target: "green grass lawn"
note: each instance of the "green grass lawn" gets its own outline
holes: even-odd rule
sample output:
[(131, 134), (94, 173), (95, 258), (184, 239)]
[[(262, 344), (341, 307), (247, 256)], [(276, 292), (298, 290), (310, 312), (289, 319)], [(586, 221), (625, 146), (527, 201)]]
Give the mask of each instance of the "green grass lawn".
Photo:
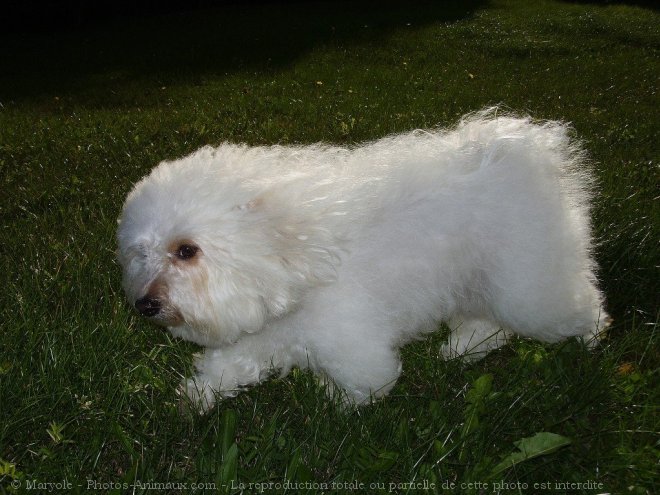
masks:
[[(352, 3), (235, 6), (111, 23), (64, 34), (0, 34), (0, 444), (0, 493), (46, 491), (48, 483), (70, 483), (70, 492), (86, 491), (152, 493), (177, 493), (184, 484), (200, 493), (215, 486), (223, 492), (310, 493), (327, 493), (434, 493), (453, 484), (456, 493), (659, 493), (659, 456), (658, 243), (659, 130), (660, 16), (657, 11), (620, 2), (488, 1), (356, 5)], [(600, 277), (615, 324), (602, 347), (591, 354), (575, 341), (552, 346), (519, 340), (473, 365), (439, 360), (442, 333), (404, 348), (404, 374), (390, 397), (372, 406), (348, 412), (328, 401), (309, 373), (295, 372), (222, 403), (203, 418), (180, 412), (176, 388), (182, 373), (189, 373), (194, 346), (175, 340), (136, 316), (122, 297), (119, 268), (114, 260), (116, 219), (130, 186), (159, 161), (182, 156), (200, 146), (226, 140), (253, 143), (357, 142), (415, 128), (454, 124), (463, 113), (497, 103), (537, 118), (569, 120), (594, 161), (600, 184), (595, 213)], [(537, 447), (525, 439), (544, 432), (561, 436)]]

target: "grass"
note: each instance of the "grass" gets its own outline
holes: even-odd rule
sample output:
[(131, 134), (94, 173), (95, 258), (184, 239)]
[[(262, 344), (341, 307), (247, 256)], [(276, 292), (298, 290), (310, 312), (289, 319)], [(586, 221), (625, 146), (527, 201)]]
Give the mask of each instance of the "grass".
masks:
[[(658, 493), (658, 268), (658, 93), (660, 18), (656, 10), (615, 2), (605, 5), (578, 2), (497, 0), (389, 5), (300, 3), (233, 6), (109, 23), (77, 31), (46, 34), (0, 34), (0, 178), (2, 182), (0, 264), (0, 492), (46, 491), (52, 483), (69, 483), (68, 491), (175, 493), (185, 486), (195, 492), (270, 493), (434, 493), (444, 489), (465, 493)], [(129, 187), (160, 160), (178, 157), (200, 146), (228, 140), (252, 143), (356, 142), (414, 128), (453, 124), (461, 114), (498, 102), (539, 118), (571, 120), (595, 163), (601, 189), (594, 212), (601, 280), (615, 324), (603, 346), (591, 354), (574, 340), (553, 346), (519, 340), (473, 365), (438, 360), (442, 334), (404, 348), (404, 374), (388, 400), (348, 413), (327, 400), (310, 375), (301, 371), (259, 386), (199, 417), (180, 413), (175, 389), (183, 373), (189, 373), (193, 346), (174, 340), (135, 316), (124, 300), (114, 256), (116, 218)]]

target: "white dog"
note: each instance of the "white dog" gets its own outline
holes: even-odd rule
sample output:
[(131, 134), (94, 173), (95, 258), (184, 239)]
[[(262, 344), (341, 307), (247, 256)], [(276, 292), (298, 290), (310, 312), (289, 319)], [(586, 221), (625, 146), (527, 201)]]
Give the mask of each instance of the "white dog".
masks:
[(183, 383), (183, 390), (207, 409), (217, 396), (230, 396), (278, 371), (284, 376), (292, 367), (310, 368), (351, 403), (361, 403), (388, 393), (402, 370), (397, 350), (408, 341), (436, 329), (442, 320), (453, 329), (444, 356), (480, 355), (503, 344), (511, 333), (551, 343), (574, 335), (594, 341), (609, 322), (594, 276), (589, 216), (591, 178), (580, 150), (567, 136), (567, 126), (556, 122), (536, 124), (529, 119), (498, 116), (492, 109), (467, 117), (453, 130), (415, 131), (348, 148), (327, 145), (251, 147), (231, 144), (203, 148), (180, 160), (162, 163), (132, 189), (123, 208), (118, 237), (126, 294), (137, 310), (175, 335), (207, 348), (196, 360), (197, 376)]

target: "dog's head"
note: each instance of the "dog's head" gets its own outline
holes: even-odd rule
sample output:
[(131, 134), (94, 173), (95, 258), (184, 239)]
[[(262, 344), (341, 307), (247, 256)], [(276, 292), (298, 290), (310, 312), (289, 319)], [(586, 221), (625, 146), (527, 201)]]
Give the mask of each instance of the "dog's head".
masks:
[(175, 162), (163, 162), (136, 185), (125, 202), (119, 223), (118, 236), (118, 259), (123, 269), (123, 285), (129, 301), (140, 314), (169, 329), (174, 335), (207, 346), (214, 347), (236, 340), (241, 334), (259, 331), (269, 319), (277, 318), (293, 309), (306, 287), (332, 278), (334, 254), (319, 248), (313, 228), (305, 229), (303, 220), (292, 221), (290, 210), (282, 200), (262, 188), (223, 170), (215, 149), (205, 148), (191, 156)]

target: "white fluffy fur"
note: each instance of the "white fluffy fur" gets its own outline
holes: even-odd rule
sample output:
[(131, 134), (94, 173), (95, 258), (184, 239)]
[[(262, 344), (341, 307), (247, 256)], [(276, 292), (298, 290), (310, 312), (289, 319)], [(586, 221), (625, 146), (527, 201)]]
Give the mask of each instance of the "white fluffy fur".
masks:
[[(566, 124), (552, 122), (537, 124), (526, 118), (499, 116), (492, 109), (466, 117), (454, 130), (413, 131), (350, 148), (325, 145), (252, 147), (230, 144), (203, 148), (180, 160), (162, 163), (134, 187), (124, 206), (118, 236), (125, 290), (131, 302), (154, 292), (164, 307), (154, 318), (177, 336), (207, 347), (196, 361), (197, 375), (183, 384), (185, 391), (208, 408), (216, 395), (229, 396), (277, 371), (285, 374), (294, 366), (310, 369), (345, 392), (347, 399), (357, 404), (388, 393), (402, 370), (397, 350), (408, 341), (447, 322), (453, 331), (444, 351), (445, 356), (480, 355), (503, 344), (511, 333), (551, 343), (574, 335), (592, 339), (609, 323), (594, 276), (589, 219), (590, 176), (581, 153), (568, 136)], [(194, 260), (177, 260), (172, 251), (182, 239), (200, 248)]]

